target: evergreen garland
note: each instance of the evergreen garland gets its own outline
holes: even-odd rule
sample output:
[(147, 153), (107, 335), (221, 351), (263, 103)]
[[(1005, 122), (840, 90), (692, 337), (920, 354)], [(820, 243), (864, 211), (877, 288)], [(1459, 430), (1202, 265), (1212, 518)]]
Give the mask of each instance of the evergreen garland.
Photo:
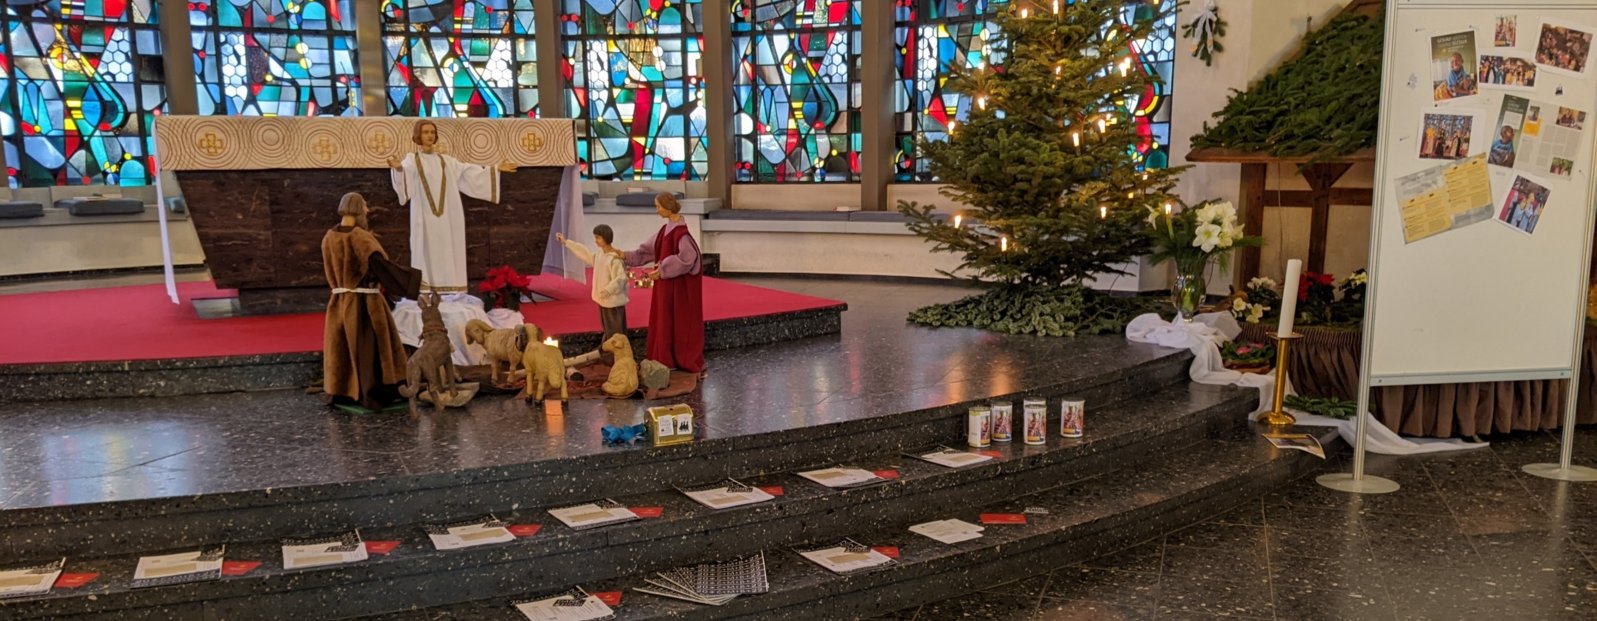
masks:
[(1304, 38), (1303, 53), (1242, 92), (1234, 91), (1224, 108), (1212, 116), (1219, 121), (1212, 127), (1206, 122), (1202, 131), (1191, 139), (1193, 148), (1222, 147), (1286, 157), (1326, 158), (1346, 155), (1375, 145), (1378, 131), (1384, 28), (1383, 21), (1354, 13), (1340, 16)]

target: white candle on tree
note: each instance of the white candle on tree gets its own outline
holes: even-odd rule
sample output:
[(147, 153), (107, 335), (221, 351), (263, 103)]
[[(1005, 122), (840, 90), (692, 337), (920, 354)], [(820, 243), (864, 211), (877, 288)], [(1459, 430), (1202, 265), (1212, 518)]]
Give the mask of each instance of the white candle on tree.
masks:
[(1300, 259), (1292, 259), (1288, 261), (1286, 274), (1282, 286), (1282, 305), (1280, 321), (1277, 332), (1278, 336), (1286, 337), (1292, 334), (1301, 275), (1302, 263)]

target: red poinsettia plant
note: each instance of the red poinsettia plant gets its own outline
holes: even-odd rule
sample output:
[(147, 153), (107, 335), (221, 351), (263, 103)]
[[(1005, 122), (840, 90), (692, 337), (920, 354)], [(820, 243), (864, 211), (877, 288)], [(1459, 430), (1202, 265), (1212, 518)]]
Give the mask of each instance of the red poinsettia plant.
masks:
[(512, 310), (519, 310), (519, 305), (522, 295), (531, 293), (531, 277), (519, 274), (515, 269), (509, 266), (502, 266), (488, 271), (486, 279), (479, 284), (479, 291), (489, 294), (491, 298), (490, 308), (503, 307)]

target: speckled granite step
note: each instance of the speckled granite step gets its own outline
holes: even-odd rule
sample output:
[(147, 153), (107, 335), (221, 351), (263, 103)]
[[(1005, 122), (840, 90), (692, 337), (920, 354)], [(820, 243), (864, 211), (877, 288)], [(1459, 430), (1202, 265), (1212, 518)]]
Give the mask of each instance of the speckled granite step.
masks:
[[(740, 429), (675, 447), (560, 451), (548, 458), (510, 456), (490, 465), (441, 464), (437, 471), (307, 485), (209, 493), (181, 497), (0, 510), (0, 558), (20, 562), (64, 556), (87, 557), (223, 542), (268, 541), (314, 533), (446, 521), (466, 515), (507, 514), (526, 506), (564, 506), (600, 498), (625, 496), (657, 490), (667, 482), (687, 484), (828, 465), (860, 455), (890, 453), (927, 444), (962, 442), (966, 411), (972, 401), (908, 411), (874, 412), (871, 398), (853, 407), (841, 404), (833, 410), (852, 410), (839, 420), (769, 421), (739, 420)], [(1170, 352), (1134, 362), (1104, 361), (1098, 373), (1072, 373), (1059, 380), (1038, 382), (1005, 398), (1073, 396), (1087, 400), (1094, 411), (1110, 412), (1112, 404), (1185, 382), (1191, 354)], [(593, 440), (609, 418), (603, 410), (565, 417), (570, 434), (586, 434), (573, 442), (580, 446)], [(941, 394), (919, 397), (935, 403), (949, 403)], [(894, 397), (883, 401), (908, 405), (916, 401)], [(288, 463), (260, 467), (294, 467)]]
[[(1178, 447), (1236, 430), (1256, 400), (1253, 392), (1178, 383), (1089, 411), (1090, 434), (1083, 440), (1050, 439), (1049, 446), (997, 445), (1005, 459), (962, 470), (947, 470), (900, 455), (900, 450), (953, 440), (949, 421), (938, 417), (930, 430), (889, 443), (858, 445), (817, 458), (869, 468), (896, 468), (901, 478), (888, 484), (853, 490), (830, 490), (790, 475), (791, 469), (746, 479), (756, 485), (782, 485), (788, 493), (774, 502), (716, 512), (701, 508), (667, 487), (658, 470), (633, 475), (653, 483), (646, 492), (609, 495), (630, 506), (662, 506), (663, 517), (592, 530), (572, 531), (546, 515), (541, 506), (562, 506), (565, 502), (496, 511), (509, 522), (543, 524), (539, 535), (502, 545), (446, 552), (433, 551), (417, 524), (362, 529), (367, 540), (401, 540), (402, 546), (391, 554), (349, 566), (284, 572), (276, 543), (229, 543), (228, 559), (265, 562), (248, 576), (206, 583), (132, 591), (125, 589), (134, 557), (70, 558), (69, 571), (99, 571), (100, 581), (77, 591), (57, 590), (50, 598), (0, 605), (0, 617), (23, 619), (78, 615), (73, 618), (275, 619), (288, 617), (335, 618), (500, 597), (516, 592), (550, 590), (780, 545), (794, 545), (891, 524), (925, 521), (932, 512), (955, 512), (1145, 464), (1148, 455), (1179, 454)], [(448, 517), (468, 516), (479, 510), (461, 506)], [(584, 476), (609, 476), (600, 470)]]
[[(1029, 514), (1025, 526), (988, 525), (981, 539), (949, 545), (907, 532), (908, 522), (882, 523), (849, 535), (864, 546), (897, 546), (901, 556), (897, 564), (840, 577), (799, 557), (788, 542), (772, 539), (763, 542), (771, 590), (764, 594), (740, 597), (717, 608), (636, 592), (648, 573), (579, 585), (591, 592), (623, 591), (616, 617), (623, 621), (674, 619), (726, 619), (795, 620), (867, 618), (1036, 575), (1121, 549), (1222, 511), (1312, 470), (1320, 461), (1297, 451), (1274, 451), (1260, 439), (1247, 433), (1194, 443), (1144, 459), (1135, 467), (1122, 468), (1040, 492), (985, 504), (923, 513), (920, 520), (958, 518), (976, 524), (981, 513), (1017, 513), (1033, 507), (1047, 510), (1046, 514)], [(559, 590), (528, 590), (517, 595), (369, 617), (367, 621), (515, 621), (523, 618), (511, 608), (513, 601), (551, 596)], [(1322, 435), (1322, 441), (1332, 442), (1335, 435)]]

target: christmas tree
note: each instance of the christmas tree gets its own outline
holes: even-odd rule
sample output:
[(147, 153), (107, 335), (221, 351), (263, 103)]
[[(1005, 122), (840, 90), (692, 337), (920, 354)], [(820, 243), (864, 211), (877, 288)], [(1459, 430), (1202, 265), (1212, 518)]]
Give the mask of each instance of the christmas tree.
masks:
[(972, 326), (1013, 333), (1068, 335), (1117, 331), (1146, 304), (1090, 291), (1083, 283), (1096, 276), (1121, 274), (1121, 266), (1150, 251), (1146, 218), (1167, 203), (1179, 202), (1169, 194), (1181, 169), (1143, 169), (1134, 145), (1140, 144), (1132, 112), (1139, 99), (1156, 91), (1160, 77), (1141, 62), (1133, 43), (1147, 39), (1158, 22), (1157, 12), (1175, 10), (1175, 0), (1039, 0), (1015, 2), (996, 18), (1007, 52), (1003, 66), (956, 71), (945, 88), (971, 96), (975, 103), (966, 122), (951, 126), (948, 141), (921, 144), (932, 171), (945, 185), (940, 194), (967, 206), (952, 219), (933, 212), (934, 206), (900, 202), (910, 229), (934, 245), (934, 251), (962, 254), (959, 269), (946, 275), (977, 280), (989, 289), (985, 294), (915, 311), (910, 321), (933, 326)]

